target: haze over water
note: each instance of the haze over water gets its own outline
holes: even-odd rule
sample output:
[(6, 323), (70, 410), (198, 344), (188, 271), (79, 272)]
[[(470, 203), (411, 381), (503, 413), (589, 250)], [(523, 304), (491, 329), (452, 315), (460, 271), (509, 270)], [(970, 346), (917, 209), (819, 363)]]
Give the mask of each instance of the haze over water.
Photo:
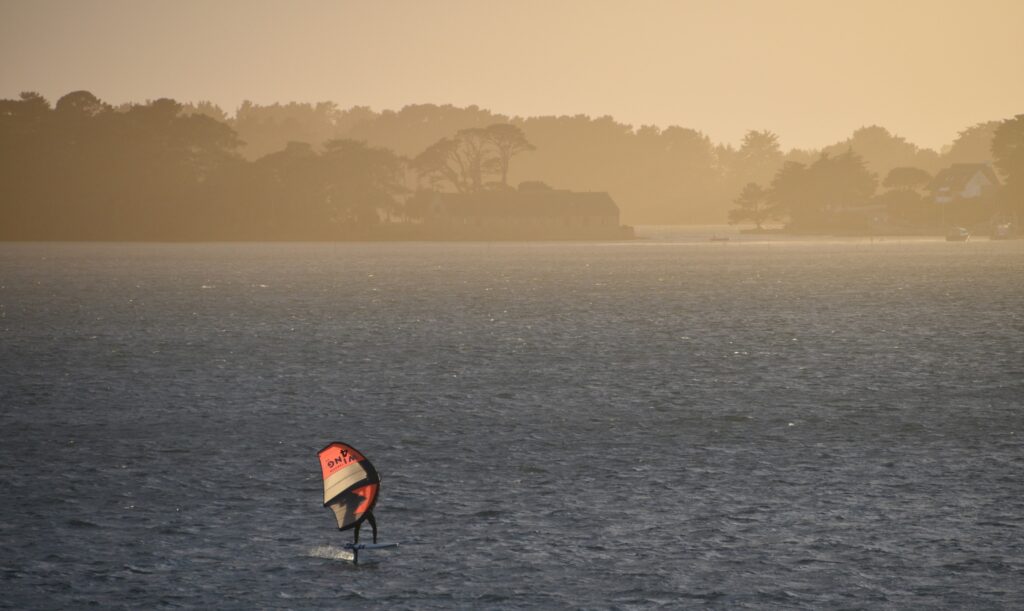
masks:
[[(1024, 605), (1024, 490), (1021, 483), (1024, 380), (1024, 252), (1021, 241), (815, 239), (706, 242), (710, 230), (644, 229), (650, 240), (613, 243), (169, 244), (5, 244), (0, 247), (0, 561), (4, 608), (103, 607), (332, 608), (710, 607), (715, 608), (1018, 608)], [(394, 553), (379, 552), (360, 566), (324, 557), (350, 539), (322, 506), (316, 451), (334, 437), (350, 442), (370, 456), (384, 478), (378, 514), (383, 540), (406, 543)]]

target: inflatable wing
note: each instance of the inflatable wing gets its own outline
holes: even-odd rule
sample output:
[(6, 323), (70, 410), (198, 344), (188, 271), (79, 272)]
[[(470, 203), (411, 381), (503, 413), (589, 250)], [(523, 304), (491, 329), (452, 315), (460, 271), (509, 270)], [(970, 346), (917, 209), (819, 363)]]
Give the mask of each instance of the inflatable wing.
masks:
[(340, 442), (333, 442), (318, 452), (323, 477), (324, 493), (324, 506), (331, 508), (335, 514), (339, 529), (344, 530), (354, 527), (363, 521), (376, 503), (380, 485), (380, 477), (371, 463), (358, 450), (347, 444)]

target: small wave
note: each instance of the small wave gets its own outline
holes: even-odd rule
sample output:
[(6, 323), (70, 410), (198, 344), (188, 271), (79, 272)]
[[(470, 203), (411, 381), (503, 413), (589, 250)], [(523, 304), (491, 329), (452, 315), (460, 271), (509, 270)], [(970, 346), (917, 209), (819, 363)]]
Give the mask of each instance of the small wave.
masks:
[(500, 517), (504, 512), (497, 510), (482, 510), (472, 514), (474, 516), (472, 517), (492, 518)]
[(520, 472), (530, 474), (545, 474), (549, 471), (540, 466), (528, 464), (524, 464), (519, 467)]
[(353, 553), (348, 550), (331, 546), (318, 546), (309, 550), (308, 555), (311, 557), (335, 560), (344, 560), (349, 561), (353, 560)]
[(70, 526), (74, 528), (101, 528), (98, 524), (85, 520), (79, 519), (71, 519), (66, 523)]

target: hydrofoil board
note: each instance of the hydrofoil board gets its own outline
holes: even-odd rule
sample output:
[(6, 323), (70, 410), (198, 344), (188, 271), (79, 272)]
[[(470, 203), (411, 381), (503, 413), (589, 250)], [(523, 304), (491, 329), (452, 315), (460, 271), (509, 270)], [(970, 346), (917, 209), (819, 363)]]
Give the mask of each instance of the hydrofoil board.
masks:
[(393, 548), (398, 547), (398, 543), (346, 543), (343, 547), (348, 550), (356, 551), (361, 550), (371, 550)]

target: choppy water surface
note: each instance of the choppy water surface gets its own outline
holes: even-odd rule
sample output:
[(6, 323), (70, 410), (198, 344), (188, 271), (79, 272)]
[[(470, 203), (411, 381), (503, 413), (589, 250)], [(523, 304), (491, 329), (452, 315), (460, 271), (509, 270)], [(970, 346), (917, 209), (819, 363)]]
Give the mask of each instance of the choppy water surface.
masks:
[[(704, 237), (662, 231), (649, 240), (618, 244), (0, 244), (0, 586), (2, 607), (409, 608), (1022, 608), (1024, 597), (1024, 242), (847, 240), (708, 243)], [(333, 517), (322, 505), (316, 450), (337, 438), (368, 453), (385, 479), (378, 513), (383, 539), (405, 544), (354, 567), (337, 549), (351, 536), (333, 531)]]

